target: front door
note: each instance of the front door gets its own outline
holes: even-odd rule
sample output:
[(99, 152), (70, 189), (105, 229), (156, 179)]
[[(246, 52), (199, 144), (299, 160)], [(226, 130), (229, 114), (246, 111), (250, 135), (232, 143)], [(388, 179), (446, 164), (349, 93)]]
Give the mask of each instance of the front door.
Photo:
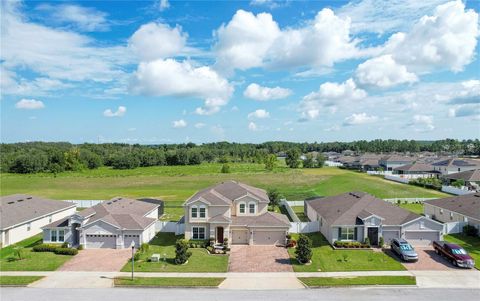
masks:
[(73, 223), (72, 226), (72, 245), (75, 246), (79, 245), (79, 231), (80, 230), (76, 229), (80, 227), (80, 224), (77, 223)]
[(218, 243), (223, 243), (224, 241), (224, 228), (222, 227), (218, 227), (216, 228), (217, 230), (217, 239), (216, 239)]
[(369, 227), (367, 231), (367, 235), (369, 239), (371, 245), (378, 245), (378, 228), (376, 227)]

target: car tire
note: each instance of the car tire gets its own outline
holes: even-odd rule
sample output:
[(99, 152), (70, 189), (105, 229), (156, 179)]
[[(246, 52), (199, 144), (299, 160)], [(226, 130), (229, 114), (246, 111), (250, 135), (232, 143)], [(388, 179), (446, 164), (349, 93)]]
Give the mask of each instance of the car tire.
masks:
[(438, 255), (440, 255), (440, 253), (438, 249), (435, 249), (435, 253)]
[(452, 259), (451, 262), (453, 266), (457, 267), (458, 265), (456, 261)]

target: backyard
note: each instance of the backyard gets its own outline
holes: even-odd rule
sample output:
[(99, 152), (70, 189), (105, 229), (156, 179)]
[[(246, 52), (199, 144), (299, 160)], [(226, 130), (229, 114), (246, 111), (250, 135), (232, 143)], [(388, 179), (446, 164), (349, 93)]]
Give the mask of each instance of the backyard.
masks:
[[(222, 272), (226, 272), (228, 265), (228, 255), (210, 255), (205, 248), (190, 248), (192, 255), (189, 259), (187, 264), (183, 265), (178, 265), (174, 263), (175, 253), (175, 241), (184, 235), (176, 236), (172, 233), (164, 233), (160, 232), (156, 236), (149, 244), (149, 250), (145, 253), (141, 255), (139, 260), (134, 263), (135, 271), (140, 272)], [(152, 254), (160, 254), (161, 258), (160, 262), (148, 262), (147, 259), (150, 258)], [(127, 262), (121, 271), (127, 272), (131, 271), (131, 262)], [(162, 259), (166, 256), (166, 260)]]
[[(312, 251), (313, 251), (312, 262), (310, 265), (300, 265), (295, 258), (295, 248), (288, 249), (293, 267), (295, 272), (325, 272), (348, 271), (376, 271), (399, 270), (405, 270), (402, 264), (398, 262), (381, 251), (365, 250), (334, 250), (321, 233), (306, 234), (312, 241), (313, 246)], [(294, 234), (293, 238), (298, 240), (298, 235)]]
[(444, 235), (444, 240), (457, 244), (464, 248), (470, 255), (475, 261), (475, 268), (480, 270), (480, 237), (476, 237), (466, 236), (462, 234), (451, 234), (449, 235)]

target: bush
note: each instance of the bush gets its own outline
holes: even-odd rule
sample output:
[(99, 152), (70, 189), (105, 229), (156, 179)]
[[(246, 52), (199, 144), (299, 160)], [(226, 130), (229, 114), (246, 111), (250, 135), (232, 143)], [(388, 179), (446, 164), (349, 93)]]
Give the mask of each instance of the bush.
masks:
[(54, 250), (54, 252), (55, 254), (60, 255), (76, 255), (78, 254), (78, 250), (73, 248), (65, 248), (59, 247)]
[(31, 249), (35, 252), (55, 252), (55, 250), (59, 248), (59, 245), (51, 244), (40, 244), (35, 246)]
[(366, 239), (365, 237), (364, 244), (366, 245), (370, 245), (370, 241), (368, 237)]
[(183, 264), (187, 262), (192, 253), (188, 251), (189, 244), (188, 244), (186, 240), (182, 239), (180, 239), (176, 241), (175, 248), (175, 263), (178, 264)]
[(229, 238), (225, 237), (223, 243), (224, 247), (226, 247), (227, 249), (228, 245), (228, 239)]
[(465, 225), (463, 228), (463, 233), (468, 236), (472, 236), (475, 237), (479, 235), (479, 232), (477, 228), (471, 225)]
[(147, 243), (142, 243), (139, 250), (141, 253), (145, 253), (148, 252), (149, 248), (149, 244)]
[(311, 251), (312, 246), (312, 242), (310, 238), (302, 234), (299, 237), (296, 250), (295, 251), (296, 257), (297, 255), (297, 260), (301, 263), (307, 263), (310, 261), (313, 254), (312, 249)]
[(78, 251), (79, 249), (79, 251), (84, 249), (83, 245), (79, 245), (77, 248)]
[(68, 248), (69, 247), (69, 243), (68, 242), (64, 242), (61, 246), (61, 248)]
[(221, 173), (230, 173), (230, 167), (229, 165), (225, 163), (226, 164), (223, 164), (221, 169)]
[(340, 241), (336, 241), (335, 240), (334, 245), (336, 248), (366, 248), (371, 247), (367, 244), (362, 243), (358, 242)]
[(384, 245), (384, 240), (383, 236), (380, 236), (379, 239), (379, 247), (383, 247)]
[(207, 248), (206, 248), (208, 252), (212, 254), (213, 252), (214, 254), (214, 248), (211, 246), (207, 246)]
[(14, 254), (18, 259), (19, 260), (25, 259), (24, 258), (24, 248), (20, 246), (15, 246), (13, 250), (14, 250)]

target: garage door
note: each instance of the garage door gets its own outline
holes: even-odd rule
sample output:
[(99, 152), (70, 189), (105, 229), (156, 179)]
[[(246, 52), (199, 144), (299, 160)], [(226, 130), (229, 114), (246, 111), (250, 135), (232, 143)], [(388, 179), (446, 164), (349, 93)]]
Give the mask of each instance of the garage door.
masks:
[(134, 244), (135, 242), (135, 248), (138, 249), (140, 248), (140, 239), (139, 235), (124, 235), (124, 247), (126, 248), (130, 248), (133, 240)]
[(382, 234), (384, 241), (385, 244), (390, 244), (392, 239), (396, 238), (399, 238), (399, 231), (392, 230), (388, 231), (383, 230)]
[(116, 247), (116, 235), (97, 235), (87, 234), (86, 237), (86, 242), (87, 248), (111, 248), (115, 249)]
[(405, 238), (408, 242), (414, 246), (427, 246), (431, 244), (434, 240), (439, 240), (440, 235), (439, 232), (435, 231), (406, 231), (405, 234)]
[(248, 244), (248, 231), (246, 230), (232, 230), (232, 244)]
[(286, 236), (285, 231), (254, 231), (253, 236), (253, 244), (256, 245), (284, 245)]

